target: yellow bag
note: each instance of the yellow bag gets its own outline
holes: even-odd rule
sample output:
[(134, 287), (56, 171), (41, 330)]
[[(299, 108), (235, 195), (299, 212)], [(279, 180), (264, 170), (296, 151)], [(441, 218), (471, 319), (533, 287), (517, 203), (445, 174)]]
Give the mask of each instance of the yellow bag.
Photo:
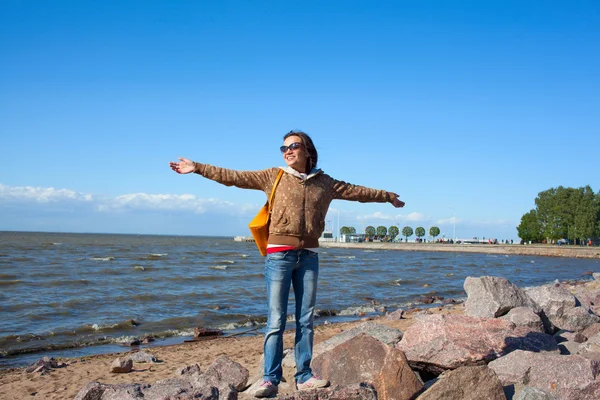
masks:
[(269, 223), (272, 206), (272, 202), (275, 191), (280, 179), (284, 172), (283, 170), (280, 170), (278, 175), (274, 183), (271, 194), (267, 202), (259, 211), (248, 226), (254, 239), (259, 251), (262, 256), (266, 256), (269, 232)]

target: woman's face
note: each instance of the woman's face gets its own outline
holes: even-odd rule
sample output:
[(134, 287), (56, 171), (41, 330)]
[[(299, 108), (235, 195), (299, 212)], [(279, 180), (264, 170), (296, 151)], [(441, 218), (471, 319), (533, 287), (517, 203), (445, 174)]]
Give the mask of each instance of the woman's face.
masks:
[(282, 149), (282, 153), (285, 161), (288, 166), (302, 173), (308, 173), (308, 171), (305, 171), (306, 165), (307, 155), (306, 150), (299, 136), (289, 136), (284, 142)]

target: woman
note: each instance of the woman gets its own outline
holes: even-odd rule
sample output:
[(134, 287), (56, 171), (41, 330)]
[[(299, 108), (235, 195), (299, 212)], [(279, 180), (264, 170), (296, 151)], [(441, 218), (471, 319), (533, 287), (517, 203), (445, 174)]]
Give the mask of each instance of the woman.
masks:
[(292, 131), (284, 136), (284, 143), (280, 148), (287, 167), (269, 169), (258, 171), (236, 171), (199, 163), (183, 158), (178, 162), (171, 162), (170, 166), (176, 173), (185, 174), (193, 172), (225, 185), (264, 191), (268, 197), (280, 169), (285, 171), (277, 187), (273, 201), (265, 268), (265, 275), (267, 288), (268, 318), (264, 343), (264, 374), (262, 383), (255, 393), (255, 397), (270, 397), (277, 394), (277, 387), (282, 377), (283, 335), (285, 329), (289, 290), (293, 287), (296, 306), (295, 310), (296, 332), (295, 336), (296, 384), (299, 391), (329, 386), (329, 382), (314, 375), (310, 367), (314, 336), (313, 323), (317, 289), (318, 269), (318, 240), (325, 228), (325, 216), (332, 200), (339, 199), (367, 202), (388, 202), (397, 207), (404, 207), (403, 203), (395, 193), (372, 189), (335, 180), (317, 168), (318, 153), (310, 137), (302, 131)]

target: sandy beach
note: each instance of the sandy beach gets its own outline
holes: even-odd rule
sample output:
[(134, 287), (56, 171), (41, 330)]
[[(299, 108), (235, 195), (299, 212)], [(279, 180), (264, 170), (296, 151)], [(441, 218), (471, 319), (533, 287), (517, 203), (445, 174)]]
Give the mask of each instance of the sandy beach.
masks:
[[(262, 353), (263, 335), (222, 338), (151, 348), (143, 350), (156, 357), (160, 362), (150, 364), (146, 363), (134, 363), (134, 371), (124, 374), (110, 373), (110, 365), (118, 357), (136, 351), (125, 347), (123, 353), (117, 353), (58, 360), (67, 364), (66, 367), (54, 369), (47, 374), (26, 373), (23, 368), (0, 371), (0, 399), (5, 400), (30, 399), (72, 399), (89, 382), (96, 381), (109, 384), (138, 383), (150, 383), (163, 379), (174, 377), (181, 368), (189, 365), (198, 364), (203, 372), (219, 356), (224, 355), (237, 362), (250, 371), (250, 382), (261, 374), (258, 368)], [(405, 319), (392, 321), (382, 317), (369, 319), (375, 322), (404, 331), (413, 323), (413, 317), (417, 312), (438, 313), (444, 314), (453, 313), (462, 313), (462, 304), (423, 310), (415, 309), (405, 313)], [(361, 320), (347, 323), (317, 325), (315, 332), (315, 344), (328, 339), (363, 322)], [(284, 346), (290, 349), (293, 345), (293, 329), (284, 335)], [(293, 382), (294, 370), (285, 368), (284, 375), (287, 382)], [(280, 389), (280, 393), (286, 393), (283, 384)]]

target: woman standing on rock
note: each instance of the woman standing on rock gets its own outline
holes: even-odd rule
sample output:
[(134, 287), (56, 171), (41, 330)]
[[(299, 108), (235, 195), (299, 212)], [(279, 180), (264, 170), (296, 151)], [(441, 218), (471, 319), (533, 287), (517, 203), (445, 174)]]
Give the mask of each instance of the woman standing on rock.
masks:
[(296, 331), (295, 338), (295, 357), (297, 370), (295, 377), (297, 389), (302, 390), (326, 387), (330, 383), (314, 375), (310, 367), (314, 334), (313, 325), (319, 265), (318, 250), (319, 244), (318, 240), (325, 228), (325, 217), (332, 200), (339, 199), (363, 202), (388, 202), (397, 207), (405, 206), (396, 193), (354, 185), (334, 179), (317, 168), (318, 153), (310, 137), (302, 131), (292, 131), (285, 135), (283, 144), (280, 148), (287, 167), (273, 168), (257, 171), (239, 171), (221, 168), (181, 158), (179, 162), (170, 162), (171, 169), (180, 174), (196, 173), (225, 185), (248, 189), (262, 190), (269, 196), (280, 169), (284, 171), (275, 193), (272, 206), (265, 269), (267, 292), (268, 318), (264, 343), (264, 371), (263, 382), (255, 393), (255, 397), (269, 397), (277, 394), (282, 375), (283, 338), (286, 322), (289, 290), (293, 287), (296, 305), (295, 310)]

